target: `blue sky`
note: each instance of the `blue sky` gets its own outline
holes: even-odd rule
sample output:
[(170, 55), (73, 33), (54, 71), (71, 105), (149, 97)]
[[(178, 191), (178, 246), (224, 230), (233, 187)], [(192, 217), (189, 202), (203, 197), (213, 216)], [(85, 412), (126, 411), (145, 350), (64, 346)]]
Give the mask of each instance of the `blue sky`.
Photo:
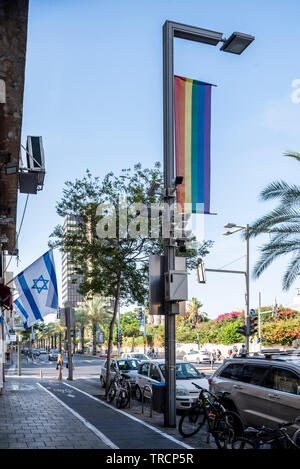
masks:
[[(297, 183), (297, 162), (281, 156), (287, 150), (300, 151), (300, 105), (292, 102), (292, 81), (300, 77), (299, 64), (299, 2), (291, 0), (214, 1), (120, 0), (30, 0), (23, 124), (23, 144), (27, 135), (43, 135), (47, 171), (44, 190), (35, 196), (31, 196), (19, 240), (20, 264), (10, 263), (16, 274), (47, 250), (48, 237), (54, 226), (62, 221), (56, 214), (55, 203), (61, 197), (64, 181), (82, 176), (88, 167), (94, 175), (102, 177), (109, 171), (117, 172), (140, 161), (144, 166), (151, 167), (154, 161), (163, 159), (162, 108), (162, 25), (167, 19), (222, 32), (228, 37), (234, 30), (254, 35), (256, 39), (241, 56), (220, 52), (219, 48), (175, 39), (175, 74), (217, 84), (212, 99), (212, 165), (211, 210), (219, 215), (205, 217), (205, 238), (215, 240), (214, 248), (205, 260), (207, 267), (219, 268), (245, 254), (240, 235), (222, 237), (223, 227), (228, 221), (240, 224), (250, 223), (272, 207), (273, 203), (263, 203), (258, 200), (259, 193), (268, 182), (281, 178), (291, 183)], [(209, 273), (206, 286), (197, 284), (194, 273), (190, 275), (189, 295), (202, 300), (204, 310), (212, 317), (244, 306), (244, 281), (239, 276)], [(296, 283), (287, 294), (281, 291), (281, 277), (286, 264), (284, 260), (275, 263), (259, 280), (251, 281), (250, 307), (257, 307), (259, 290), (264, 304), (271, 304), (276, 296), (279, 303), (292, 306)], [(257, 258), (257, 248), (264, 240), (260, 238), (251, 242), (251, 266)], [(19, 196), (19, 223), (25, 201), (25, 194)], [(239, 270), (243, 267), (243, 259), (230, 267)], [(55, 253), (57, 268), (60, 273), (60, 254)]]

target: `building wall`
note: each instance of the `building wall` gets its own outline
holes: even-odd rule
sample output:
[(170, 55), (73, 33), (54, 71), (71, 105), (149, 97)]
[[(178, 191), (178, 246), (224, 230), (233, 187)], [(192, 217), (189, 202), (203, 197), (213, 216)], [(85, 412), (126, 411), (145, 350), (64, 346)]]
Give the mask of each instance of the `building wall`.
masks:
[[(69, 254), (63, 252), (62, 259), (62, 301), (63, 305), (67, 302), (71, 303), (71, 306), (75, 307), (80, 303), (84, 301), (84, 297), (78, 293), (79, 283), (80, 285), (80, 280), (73, 284), (71, 280), (79, 276), (74, 275), (74, 267), (71, 262)], [(67, 215), (64, 222), (63, 229), (64, 233), (69, 233), (76, 229), (77, 220), (75, 216)]]

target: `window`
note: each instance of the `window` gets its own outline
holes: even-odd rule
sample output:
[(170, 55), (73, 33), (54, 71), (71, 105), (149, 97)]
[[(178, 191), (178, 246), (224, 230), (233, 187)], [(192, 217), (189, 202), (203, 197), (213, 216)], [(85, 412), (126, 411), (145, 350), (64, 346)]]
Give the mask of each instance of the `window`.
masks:
[(157, 381), (161, 382), (161, 377), (158, 369), (156, 365), (151, 364), (150, 373), (150, 378)]
[(116, 363), (115, 362), (111, 362), (111, 370), (113, 371), (117, 371)]
[(300, 376), (293, 371), (282, 368), (278, 368), (274, 367), (267, 376), (264, 382), (264, 386), (278, 391), (285, 392), (293, 394), (297, 394), (298, 386), (300, 386)]
[(147, 363), (145, 363), (141, 365), (139, 373), (145, 376), (149, 376), (148, 375), (149, 364)]
[(258, 385), (260, 384), (262, 379), (269, 367), (265, 366), (257, 365), (251, 365), (249, 364), (244, 366), (241, 376), (240, 380), (244, 382), (249, 384)]
[(242, 381), (242, 376), (243, 364), (230, 364), (221, 372), (220, 377), (234, 380), (241, 381)]

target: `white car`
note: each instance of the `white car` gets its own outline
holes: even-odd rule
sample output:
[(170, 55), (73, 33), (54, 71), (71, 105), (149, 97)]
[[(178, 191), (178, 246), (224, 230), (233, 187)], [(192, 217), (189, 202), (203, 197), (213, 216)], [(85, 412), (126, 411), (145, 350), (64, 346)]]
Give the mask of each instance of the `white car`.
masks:
[(148, 360), (149, 358), (148, 356), (142, 353), (128, 352), (126, 353), (122, 353), (121, 358), (130, 358), (138, 360)]
[[(191, 407), (197, 399), (199, 395), (199, 390), (192, 384), (193, 382), (205, 389), (209, 388), (208, 380), (206, 379), (205, 375), (197, 370), (193, 364), (184, 362), (183, 360), (178, 360), (176, 363), (176, 409), (185, 409)], [(165, 359), (156, 359), (154, 360), (142, 361), (139, 366), (135, 385), (135, 397), (139, 400), (141, 400), (143, 390), (146, 385), (150, 386), (154, 383), (165, 383)], [(147, 388), (145, 391), (145, 396), (147, 396)]]
[(183, 356), (183, 360), (189, 362), (195, 362), (199, 364), (202, 362), (210, 363), (211, 361), (211, 356), (210, 352), (203, 350), (197, 351), (199, 350), (195, 351), (192, 351)]
[[(136, 359), (120, 358), (112, 358), (110, 365), (111, 375), (111, 379), (115, 374), (116, 372), (120, 372), (130, 376), (129, 382), (133, 387), (135, 384), (135, 380), (139, 365), (140, 361)], [(103, 388), (106, 384), (106, 377), (107, 361), (105, 361), (103, 366), (100, 367), (100, 382)]]

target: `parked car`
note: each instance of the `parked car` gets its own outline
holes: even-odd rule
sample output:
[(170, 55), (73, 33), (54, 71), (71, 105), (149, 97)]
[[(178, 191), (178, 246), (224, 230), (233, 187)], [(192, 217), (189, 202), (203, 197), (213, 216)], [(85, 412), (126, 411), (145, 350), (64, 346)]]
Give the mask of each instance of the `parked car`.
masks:
[(55, 349), (51, 349), (48, 355), (49, 362), (50, 361), (57, 361), (59, 353), (59, 351)]
[[(124, 374), (131, 376), (130, 377), (129, 381), (132, 386), (136, 385), (135, 384), (135, 379), (140, 361), (136, 359), (120, 358), (112, 358), (110, 366), (111, 372), (111, 377), (113, 377), (116, 372), (124, 372)], [(107, 361), (105, 361), (104, 365), (100, 367), (100, 382), (103, 388), (106, 386), (106, 379)]]
[(128, 353), (122, 353), (121, 358), (131, 358), (139, 360), (148, 360), (149, 358), (148, 356), (142, 353), (126, 352)]
[(40, 348), (39, 351), (40, 356), (41, 355), (48, 354), (47, 350), (44, 348)]
[[(228, 359), (218, 368), (209, 381), (211, 390), (215, 393), (226, 391), (231, 394), (227, 396), (226, 403), (227, 407), (238, 412), (246, 426), (273, 426), (282, 421), (291, 421), (300, 415), (300, 352), (297, 354), (267, 353), (255, 357), (237, 358)], [(291, 431), (299, 427), (293, 426)]]
[(201, 351), (196, 350), (198, 351), (194, 351), (188, 352), (185, 356), (184, 354), (183, 360), (189, 362), (197, 362), (199, 365), (201, 362), (205, 362), (210, 363), (212, 358), (210, 352), (205, 350), (199, 350)]
[[(177, 360), (176, 363), (176, 409), (185, 409), (191, 407), (198, 397), (200, 391), (191, 383), (193, 382), (205, 389), (208, 389), (209, 385), (204, 373), (198, 371), (193, 364), (181, 360)], [(165, 383), (165, 359), (154, 359), (152, 360), (142, 361), (139, 366), (137, 376), (136, 374), (135, 395), (138, 400), (141, 400), (143, 388), (147, 385), (151, 385), (154, 383)], [(145, 395), (147, 395), (147, 391), (145, 389)]]
[(40, 350), (36, 348), (33, 348), (29, 353), (28, 355), (32, 358), (38, 357), (40, 354)]

